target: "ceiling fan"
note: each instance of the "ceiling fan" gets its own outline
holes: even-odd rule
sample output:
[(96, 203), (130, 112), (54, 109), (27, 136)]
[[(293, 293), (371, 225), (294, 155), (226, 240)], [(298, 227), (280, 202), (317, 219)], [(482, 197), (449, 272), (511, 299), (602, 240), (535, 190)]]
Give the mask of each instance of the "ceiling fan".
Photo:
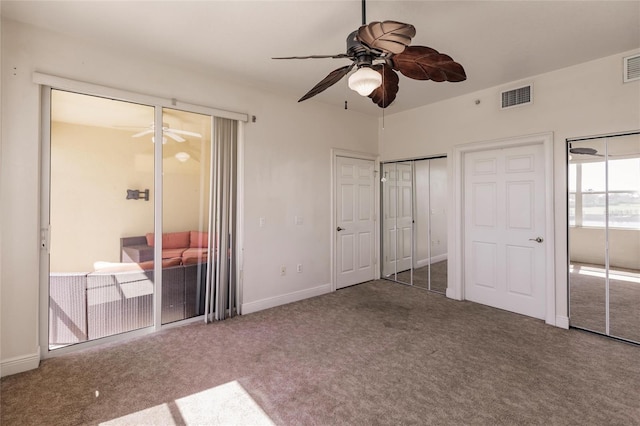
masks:
[(355, 67), (358, 69), (348, 78), (348, 86), (363, 96), (367, 96), (381, 108), (386, 108), (395, 100), (399, 87), (398, 71), (410, 79), (423, 80), (458, 82), (466, 80), (466, 75), (463, 67), (449, 56), (427, 46), (408, 46), (416, 33), (414, 25), (393, 21), (376, 21), (366, 24), (366, 9), (365, 0), (362, 0), (362, 26), (347, 37), (347, 52), (342, 54), (281, 57), (271, 59), (306, 59), (329, 58), (347, 58), (352, 60), (351, 64), (334, 70), (298, 100), (300, 102), (319, 94), (339, 81)]
[(569, 149), (569, 153), (574, 154), (595, 156), (604, 157), (604, 155), (598, 153), (596, 149), (588, 147), (577, 147), (575, 148), (571, 148)]
[[(184, 130), (175, 129), (171, 129), (168, 123), (163, 123), (162, 128), (163, 134), (163, 144), (167, 142), (166, 138), (164, 136), (166, 136), (178, 142), (184, 142), (187, 140), (180, 135), (190, 136), (198, 138), (202, 138), (202, 135), (198, 133)], [(155, 126), (153, 122), (147, 129), (135, 134), (131, 136), (136, 138), (155, 133)], [(152, 139), (153, 142), (153, 136)]]

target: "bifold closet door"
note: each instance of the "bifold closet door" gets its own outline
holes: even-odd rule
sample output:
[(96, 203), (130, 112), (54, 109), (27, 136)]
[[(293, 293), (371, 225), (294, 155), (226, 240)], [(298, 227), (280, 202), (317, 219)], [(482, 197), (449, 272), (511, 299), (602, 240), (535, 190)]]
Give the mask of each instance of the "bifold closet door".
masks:
[(447, 161), (445, 157), (386, 163), (382, 164), (381, 191), (382, 215), (382, 277), (395, 281), (442, 293), (446, 292), (447, 280), (447, 227), (446, 206), (448, 201), (447, 186)]
[(634, 134), (614, 137), (569, 141), (568, 149), (569, 169), (569, 250), (570, 322), (572, 326), (635, 342), (640, 342), (640, 135)]

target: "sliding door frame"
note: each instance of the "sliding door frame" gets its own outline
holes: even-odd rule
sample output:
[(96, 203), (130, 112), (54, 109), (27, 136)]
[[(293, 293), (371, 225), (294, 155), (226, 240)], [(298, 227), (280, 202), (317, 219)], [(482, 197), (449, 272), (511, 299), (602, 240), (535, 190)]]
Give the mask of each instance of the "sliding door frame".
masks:
[[(201, 320), (201, 316), (163, 325), (161, 324), (162, 290), (162, 262), (155, 262), (154, 267), (155, 288), (154, 293), (154, 318), (152, 326), (50, 350), (49, 344), (49, 257), (51, 149), (51, 90), (60, 90), (81, 94), (146, 105), (154, 108), (154, 121), (161, 124), (164, 107), (211, 116), (212, 122), (215, 117), (227, 118), (237, 121), (238, 131), (238, 153), (244, 153), (243, 139), (243, 123), (248, 121), (248, 114), (227, 111), (204, 106), (180, 102), (175, 99), (167, 99), (64, 78), (41, 73), (33, 72), (33, 82), (41, 86), (41, 113), (40, 134), (41, 138), (40, 175), (40, 245), (39, 266), (40, 270), (39, 325), (38, 333), (41, 359), (50, 358), (90, 347), (151, 333), (183, 323)], [(162, 144), (158, 143), (154, 145), (154, 229), (155, 236), (154, 249), (154, 259), (161, 259), (163, 191)], [(239, 231), (236, 240), (236, 293), (241, 297), (242, 275), (241, 248), (243, 244), (243, 233)], [(238, 202), (235, 214), (238, 227), (242, 227), (243, 204)], [(236, 189), (239, 202), (243, 196), (243, 181), (239, 176)], [(236, 168), (239, 174), (243, 169), (243, 156), (237, 155), (236, 160)], [(155, 126), (155, 140), (162, 140), (162, 126)], [(236, 304), (241, 305), (241, 298)]]

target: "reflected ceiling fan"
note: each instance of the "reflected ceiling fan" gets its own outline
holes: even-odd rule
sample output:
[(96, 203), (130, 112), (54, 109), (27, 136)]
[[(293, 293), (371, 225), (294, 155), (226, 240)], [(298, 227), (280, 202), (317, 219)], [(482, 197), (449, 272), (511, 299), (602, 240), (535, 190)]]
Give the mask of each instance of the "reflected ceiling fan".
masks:
[(271, 59), (298, 59), (343, 58), (351, 59), (353, 63), (334, 70), (302, 97), (298, 102), (308, 99), (322, 92), (339, 81), (353, 69), (358, 68), (348, 79), (348, 86), (363, 96), (367, 96), (381, 108), (386, 108), (395, 100), (399, 87), (398, 71), (409, 78), (419, 80), (431, 80), (437, 82), (458, 82), (466, 80), (466, 75), (463, 67), (449, 56), (427, 46), (409, 46), (416, 33), (414, 25), (393, 21), (376, 21), (366, 24), (366, 0), (362, 0), (362, 26), (347, 37), (347, 52), (342, 54), (281, 57), (276, 57)]
[(596, 149), (587, 147), (577, 147), (575, 148), (571, 148), (569, 149), (569, 153), (574, 154), (583, 155), (587, 155), (603, 157), (605, 156), (597, 153), (599, 152)]
[[(163, 145), (167, 142), (166, 136), (178, 142), (184, 142), (187, 140), (180, 135), (190, 136), (198, 138), (202, 138), (202, 135), (198, 133), (184, 130), (174, 129), (170, 128), (168, 123), (163, 123), (162, 131), (163, 133)], [(155, 132), (155, 126), (153, 122), (147, 129), (133, 135), (131, 136), (135, 138), (141, 137), (147, 135), (153, 135)], [(154, 141), (153, 136), (152, 137), (152, 141)]]

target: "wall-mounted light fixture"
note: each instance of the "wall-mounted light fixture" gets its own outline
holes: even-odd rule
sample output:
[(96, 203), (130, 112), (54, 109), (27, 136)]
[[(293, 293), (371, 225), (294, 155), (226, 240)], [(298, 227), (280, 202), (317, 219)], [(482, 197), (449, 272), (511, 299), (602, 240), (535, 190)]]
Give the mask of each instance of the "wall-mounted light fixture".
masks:
[(127, 194), (126, 199), (129, 200), (129, 199), (136, 200), (142, 199), (146, 201), (149, 201), (149, 189), (143, 190), (133, 190), (127, 189)]

